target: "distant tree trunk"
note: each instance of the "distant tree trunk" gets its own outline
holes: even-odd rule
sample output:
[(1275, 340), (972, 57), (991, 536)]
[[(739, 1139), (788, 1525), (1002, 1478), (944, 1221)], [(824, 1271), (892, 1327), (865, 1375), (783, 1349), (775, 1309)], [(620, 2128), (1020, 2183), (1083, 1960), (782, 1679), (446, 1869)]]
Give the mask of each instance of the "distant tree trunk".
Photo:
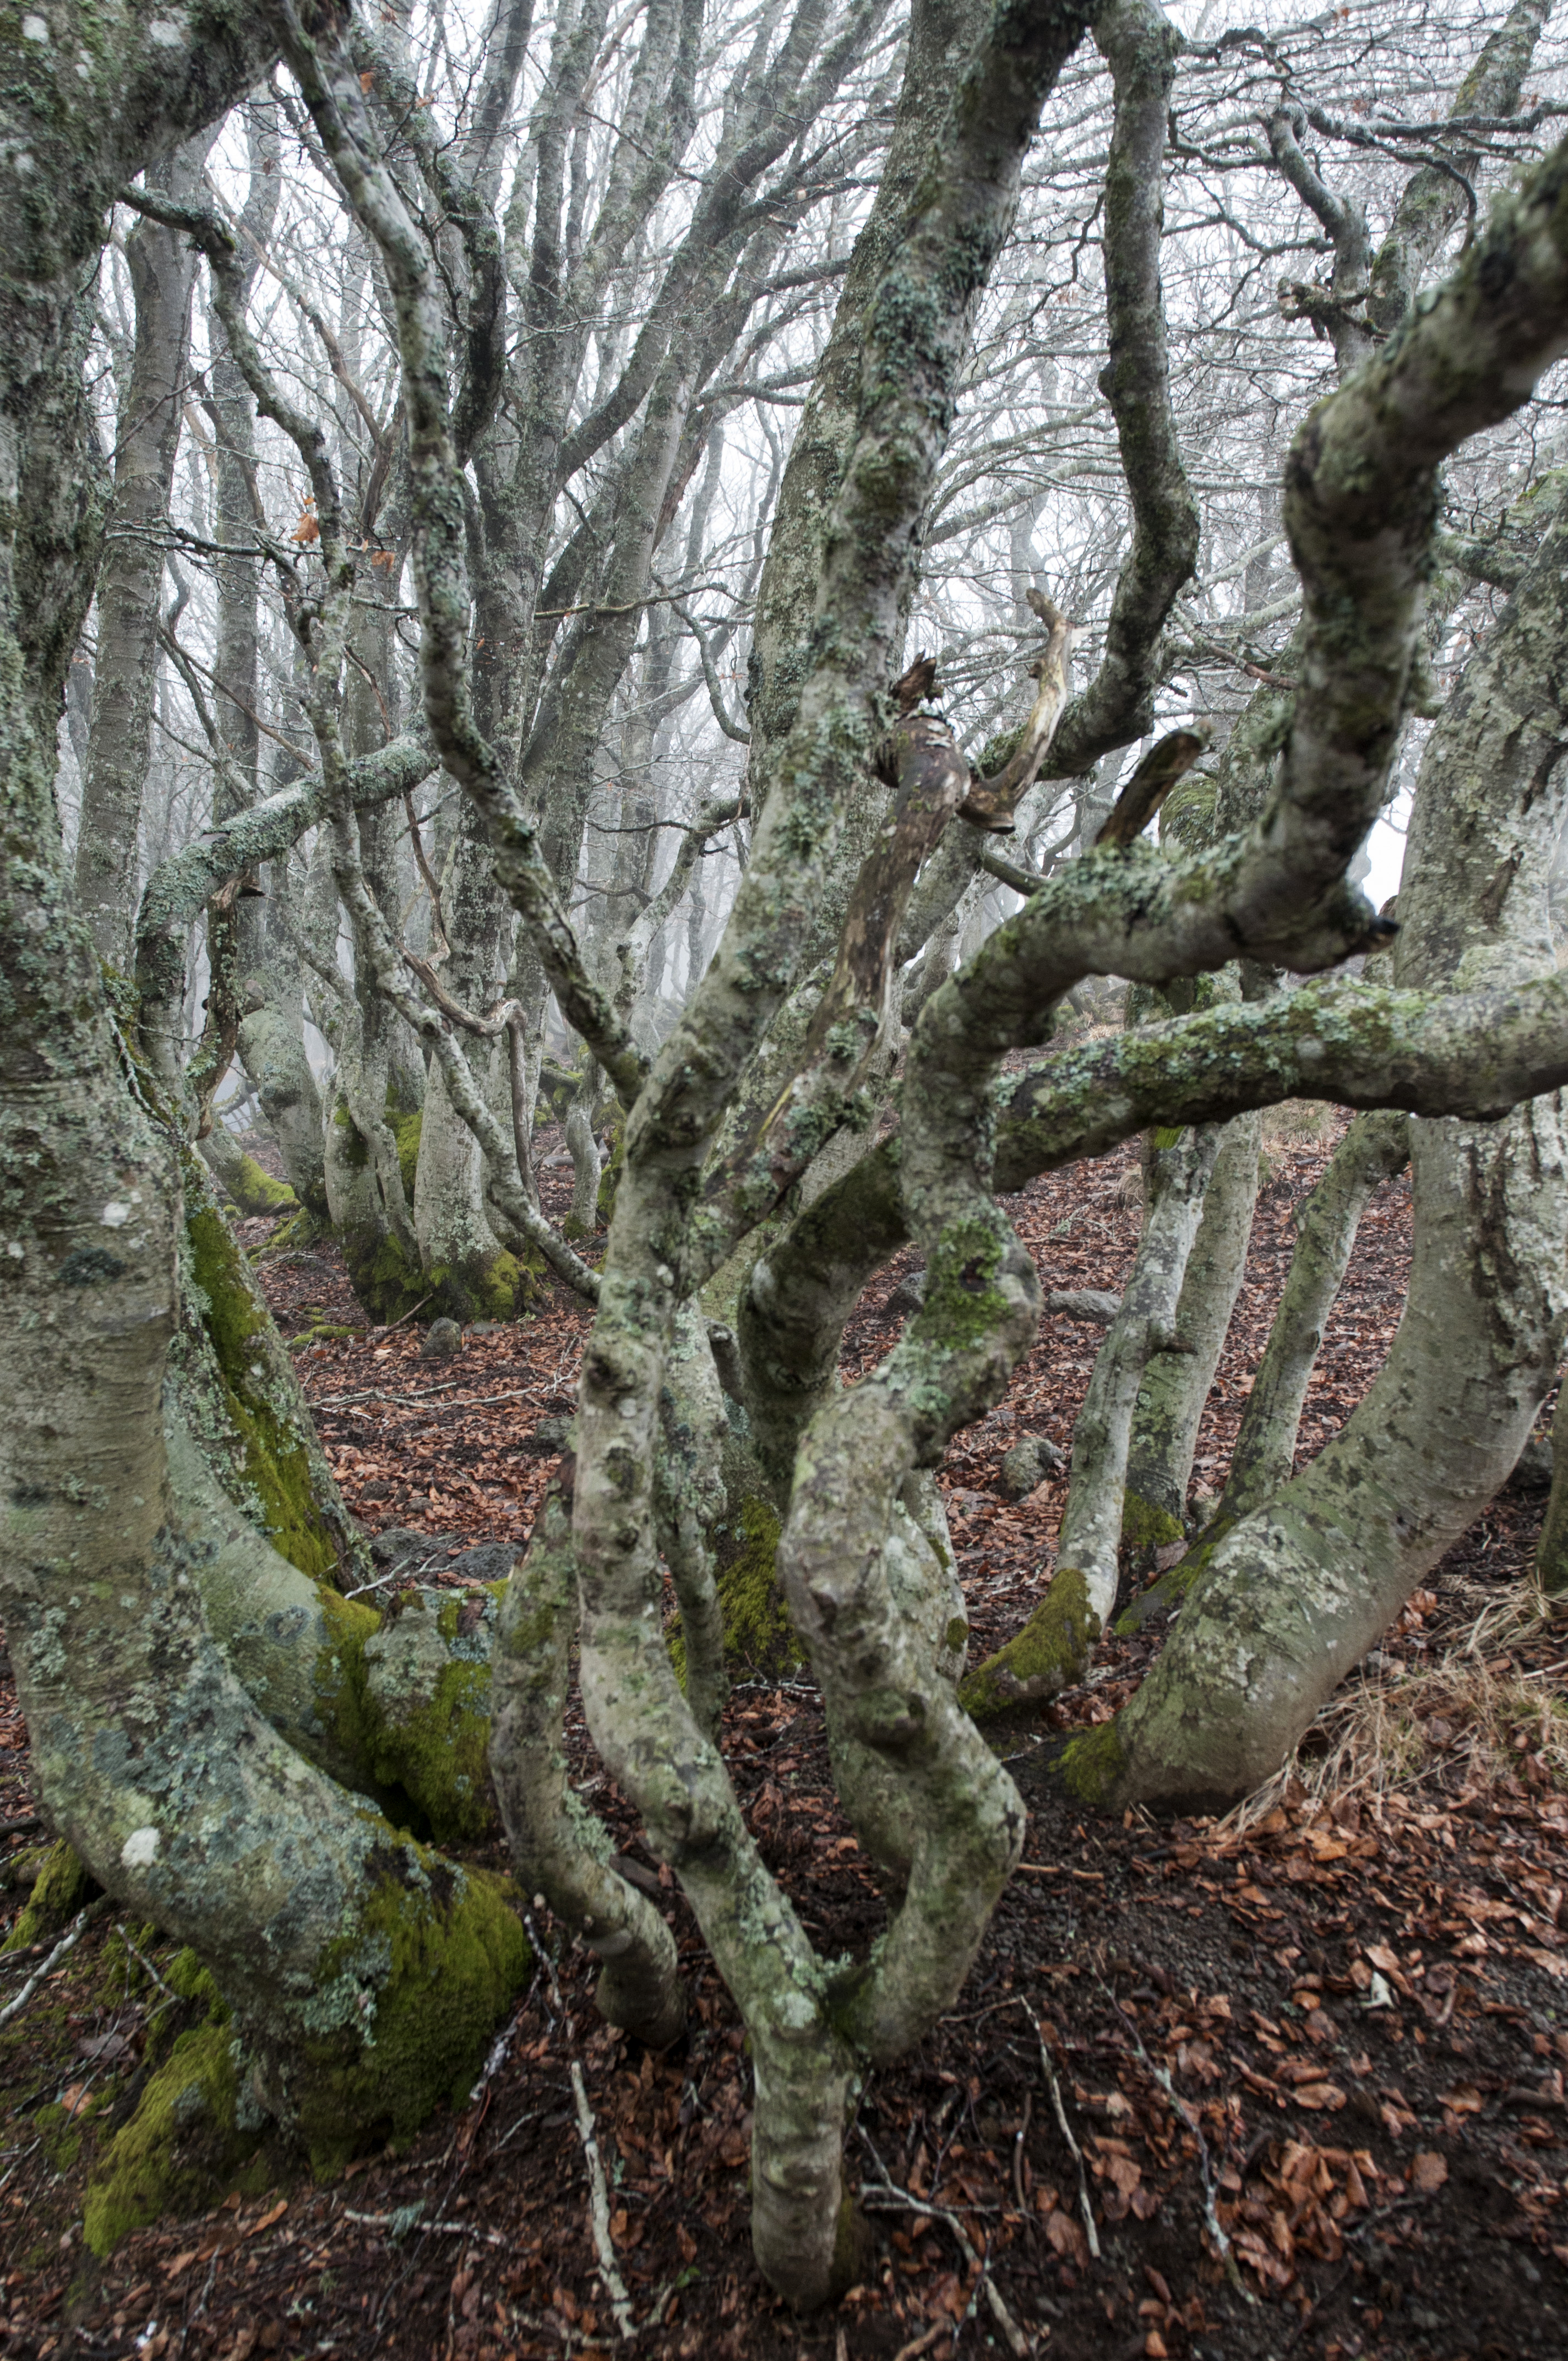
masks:
[[(128, 379), (122, 389), (117, 427), (112, 529), (98, 585), (98, 647), (76, 857), (76, 888), (100, 956), (127, 972), (138, 885), (142, 802), (150, 759), (163, 562), (159, 533), (169, 504), (186, 391), (191, 302), (198, 260), (187, 238), (159, 225), (140, 220), (126, 239), (126, 252), (135, 297), (135, 339)], [(194, 195), (212, 135), (201, 134), (151, 168), (182, 199)]]
[(1240, 1115), (1223, 1130), (1175, 1309), (1170, 1339), (1157, 1342), (1143, 1370), (1128, 1448), (1123, 1535), (1135, 1572), (1146, 1572), (1155, 1549), (1184, 1538), (1187, 1499), (1198, 1433), (1245, 1273), (1257, 1191), (1261, 1115)]

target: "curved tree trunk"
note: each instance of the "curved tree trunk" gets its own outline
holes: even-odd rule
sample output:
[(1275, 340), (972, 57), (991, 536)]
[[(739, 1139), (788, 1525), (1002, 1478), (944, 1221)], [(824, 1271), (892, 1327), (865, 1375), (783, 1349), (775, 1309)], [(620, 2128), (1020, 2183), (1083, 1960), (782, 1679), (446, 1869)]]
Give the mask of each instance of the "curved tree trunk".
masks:
[(1345, 1273), (1363, 1211), (1375, 1190), (1402, 1170), (1410, 1159), (1409, 1119), (1397, 1112), (1361, 1115), (1354, 1121), (1297, 1218), (1298, 1242), (1277, 1314), (1246, 1405), (1216, 1519), (1234, 1521), (1264, 1505), (1291, 1476), (1302, 1406), (1327, 1320)]

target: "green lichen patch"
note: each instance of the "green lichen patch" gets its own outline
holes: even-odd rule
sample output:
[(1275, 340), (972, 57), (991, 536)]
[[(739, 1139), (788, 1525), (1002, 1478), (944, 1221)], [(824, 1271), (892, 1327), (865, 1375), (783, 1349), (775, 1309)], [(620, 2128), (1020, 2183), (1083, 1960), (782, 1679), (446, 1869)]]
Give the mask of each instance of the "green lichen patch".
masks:
[(372, 1856), (374, 1884), (355, 1932), (328, 1953), (318, 1978), (323, 2031), (287, 2070), (290, 2111), (319, 2177), (330, 2177), (375, 2139), (409, 2137), (443, 2101), (461, 2106), (484, 2059), (489, 2040), (532, 1968), (532, 1954), (505, 1881), (488, 1873), (459, 1870), (410, 1842)]
[(33, 1885), (31, 1894), (0, 1951), (14, 1951), (50, 1938), (61, 1934), (81, 1909), (101, 1891), (71, 1845), (60, 1840), (49, 1849)]
[(1076, 1567), (1058, 1567), (1046, 1597), (1022, 1630), (989, 1658), (967, 1675), (958, 1687), (959, 1701), (978, 1723), (1025, 1708), (1080, 1680), (1101, 1626), (1090, 1607), (1085, 1576)]

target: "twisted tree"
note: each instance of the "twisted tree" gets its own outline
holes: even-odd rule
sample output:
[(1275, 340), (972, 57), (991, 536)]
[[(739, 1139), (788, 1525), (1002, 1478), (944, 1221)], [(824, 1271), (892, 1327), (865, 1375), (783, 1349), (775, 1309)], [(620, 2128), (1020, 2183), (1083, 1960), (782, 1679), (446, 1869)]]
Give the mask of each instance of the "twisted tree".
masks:
[[(503, 8), (463, 139), (434, 138), (396, 27), (370, 29), (338, 0), (115, 21), (114, 72), (77, 74), (62, 4), (5, 95), (5, 1617), (46, 1801), (58, 1830), (112, 1892), (198, 1950), (234, 2012), (211, 2103), (237, 2140), (258, 2110), (302, 2137), (321, 2163), (462, 2083), (527, 1958), (495, 1883), (419, 1839), (483, 1828), (489, 1766), (521, 1883), (603, 1962), (599, 2003), (612, 2022), (668, 2043), (684, 2017), (670, 1931), (569, 1785), (560, 1737), (573, 1645), (602, 1759), (691, 1904), (751, 2036), (754, 2239), (762, 2271), (798, 2307), (826, 2302), (854, 2276), (860, 2240), (844, 2131), (864, 2076), (895, 2062), (952, 2003), (1020, 1853), (1025, 1811), (975, 1716), (1059, 1686), (1113, 1609), (1137, 1385), (1179, 1309), (1222, 1127), (1300, 1091), (1412, 1118), (1419, 1240), (1410, 1306), (1385, 1374), (1343, 1435), (1286, 1482), (1303, 1347), (1343, 1251), (1349, 1178), (1303, 1269), (1253, 1442), (1158, 1668), (1119, 1721), (1068, 1752), (1063, 1773), (1082, 1795), (1188, 1799), (1238, 1792), (1277, 1762), (1342, 1672), (1507, 1473), (1544, 1395), (1563, 1340), (1567, 992), (1550, 944), (1549, 882), (1564, 769), (1562, 522), (1548, 502), (1507, 563), (1512, 596), (1464, 669), (1423, 762), (1390, 984), (1194, 993), (1181, 1012), (1024, 1070), (1069, 994), (1124, 978), (1179, 1010), (1193, 979), (1343, 966), (1397, 930), (1349, 880), (1387, 794), (1403, 726), (1426, 692), (1426, 583), (1453, 546), (1439, 534), (1443, 464), (1529, 401), (1568, 345), (1568, 145), (1505, 194), (1442, 281), (1394, 320), (1390, 274), (1371, 271), (1350, 208), (1321, 206), (1336, 259), (1325, 313), (1343, 380), (1308, 413), (1285, 467), (1280, 526), (1298, 589), (1290, 671), (1232, 730), (1208, 825), (1152, 839), (1208, 741), (1158, 733), (1193, 613), (1199, 519), (1187, 477), (1166, 326), (1163, 172), (1180, 46), (1154, 0), (916, 0), (881, 178), (843, 270), (756, 581), (745, 794), (689, 805), (664, 886), (651, 858), (598, 871), (617, 938), (574, 922), (588, 807), (583, 775), (611, 722), (626, 725), (633, 811), (650, 757), (618, 686), (636, 653), (655, 559), (717, 433), (696, 397), (736, 346), (783, 222), (821, 160), (801, 145), (882, 22), (875, 9), (780, 16), (743, 71), (691, 210), (658, 269), (636, 243), (691, 138), (696, 10), (648, 11), (582, 280), (597, 302), (630, 269), (648, 308), (587, 388), (598, 331), (567, 305), (574, 157), (605, 12), (572, 18), (503, 220), (500, 138), (522, 73), (528, 23)], [(405, 1255), (411, 1228), (389, 1085), (391, 1014), (431, 1057), (420, 1168), (461, 1172), (473, 1254), (415, 1238), (428, 1268), (484, 1263), (500, 1220), (593, 1300), (574, 1449), (525, 1554), (479, 1633), (419, 1601), (388, 1628), (332, 1587), (353, 1557), (319, 1468), (306, 1470), (298, 1533), (259, 1501), (259, 1434), (275, 1474), (310, 1438), (247, 1272), (192, 1152), (226, 1024), (221, 929), (208, 935), (214, 1011), (194, 1060), (182, 1056), (191, 920), (314, 829), (324, 924), (305, 909), (290, 940), (341, 1012), (340, 1105)], [(53, 793), (65, 673), (94, 587), (104, 503), (82, 364), (81, 296), (107, 206), (141, 172), (134, 203), (166, 234), (191, 238), (208, 268), (231, 411), (241, 385), (310, 489), (290, 544), (257, 526), (290, 631), (299, 774), (256, 800), (242, 765), (206, 839), (159, 867), (142, 903), (134, 1009), (105, 982), (61, 855)], [(1099, 609), (1097, 664), (1075, 695), (1072, 621), (1037, 584), (1014, 603), (1029, 617), (1032, 687), (1014, 676), (986, 717), (1002, 724), (971, 761), (926, 657), (904, 662), (978, 322), (1025, 187), (1032, 144), (1064, 77), (1108, 105), (1103, 396), (1128, 531)], [(968, 1624), (934, 1473), (951, 1437), (1001, 1399), (1041, 1300), (1033, 1260), (997, 1202), (1032, 1175), (1143, 1130), (1157, 1135), (1146, 1252), (1113, 1328), (1077, 1444), (1072, 1514), (1028, 1643), (964, 1680)], [(263, 346), (241, 234), (154, 162), (234, 105), (280, 57), (385, 299), (397, 434), (338, 346), (332, 370), (370, 437), (351, 490), (341, 440)], [(766, 1867), (725, 1772), (721, 1527), (776, 1536), (776, 1576), (823, 1704), (844, 1809), (883, 1877), (886, 1936), (863, 1959), (825, 1960)], [(602, 1078), (623, 1120), (623, 1164), (601, 1262), (554, 1233), (529, 1183), (530, 1092), (547, 994), (586, 1053), (574, 1082), (585, 1115)], [(750, 837), (722, 938), (663, 1038), (636, 1021), (640, 979), (703, 849), (743, 815)], [(840, 1389), (844, 1322), (868, 1279), (912, 1237), (926, 1262), (924, 1307), (880, 1367)], [(441, 929), (421, 950), (389, 908), (398, 873), (376, 818), (438, 771), (461, 801), (436, 875), (411, 802), (411, 854)], [(421, 728), (396, 731), (397, 667), (359, 634), (406, 548), (416, 598)], [(997, 886), (1020, 906), (950, 973), (925, 966), (903, 1039), (905, 972)], [(1266, 115), (1269, 170), (1318, 189), (1290, 104)], [(1434, 259), (1453, 215), (1424, 182), (1407, 208), (1406, 253)], [(685, 620), (709, 704), (732, 741), (718, 632)], [(667, 654), (649, 632), (642, 685), (668, 692)], [(680, 1604), (681, 1666), (663, 1628), (666, 1571)], [(567, 499), (573, 477), (614, 444), (592, 497)], [(236, 592), (224, 676), (242, 695)], [(896, 1130), (872, 1129), (897, 1060)], [(352, 930), (352, 983), (338, 953), (338, 908)]]

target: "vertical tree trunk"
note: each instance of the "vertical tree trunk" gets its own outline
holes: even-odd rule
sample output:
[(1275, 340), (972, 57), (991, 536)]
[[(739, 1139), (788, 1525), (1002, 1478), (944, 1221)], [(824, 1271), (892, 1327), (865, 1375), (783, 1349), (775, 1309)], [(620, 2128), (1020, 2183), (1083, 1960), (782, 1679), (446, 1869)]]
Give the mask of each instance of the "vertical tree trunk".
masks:
[(1376, 1187), (1403, 1170), (1409, 1158), (1409, 1120), (1399, 1113), (1373, 1113), (1356, 1117), (1298, 1216), (1298, 1242), (1275, 1321), (1246, 1405), (1217, 1518), (1234, 1521), (1262, 1507), (1291, 1476), (1302, 1404), (1328, 1316), (1339, 1291), (1366, 1202)]
[[(112, 529), (98, 585), (98, 648), (76, 861), (77, 892), (101, 958), (128, 972), (139, 873), (141, 808), (149, 762), (163, 562), (158, 530), (168, 510), (185, 395), (191, 304), (197, 258), (187, 238), (159, 225), (142, 220), (132, 230), (125, 248), (134, 291), (136, 326), (131, 368), (119, 404)], [(203, 135), (156, 164), (154, 170), (181, 199), (194, 195), (212, 135)]]
[(1184, 1537), (1187, 1499), (1198, 1432), (1245, 1272), (1257, 1191), (1261, 1115), (1247, 1114), (1224, 1126), (1176, 1305), (1169, 1341), (1157, 1341), (1143, 1369), (1128, 1448), (1123, 1535), (1133, 1572), (1146, 1573), (1156, 1549)]

